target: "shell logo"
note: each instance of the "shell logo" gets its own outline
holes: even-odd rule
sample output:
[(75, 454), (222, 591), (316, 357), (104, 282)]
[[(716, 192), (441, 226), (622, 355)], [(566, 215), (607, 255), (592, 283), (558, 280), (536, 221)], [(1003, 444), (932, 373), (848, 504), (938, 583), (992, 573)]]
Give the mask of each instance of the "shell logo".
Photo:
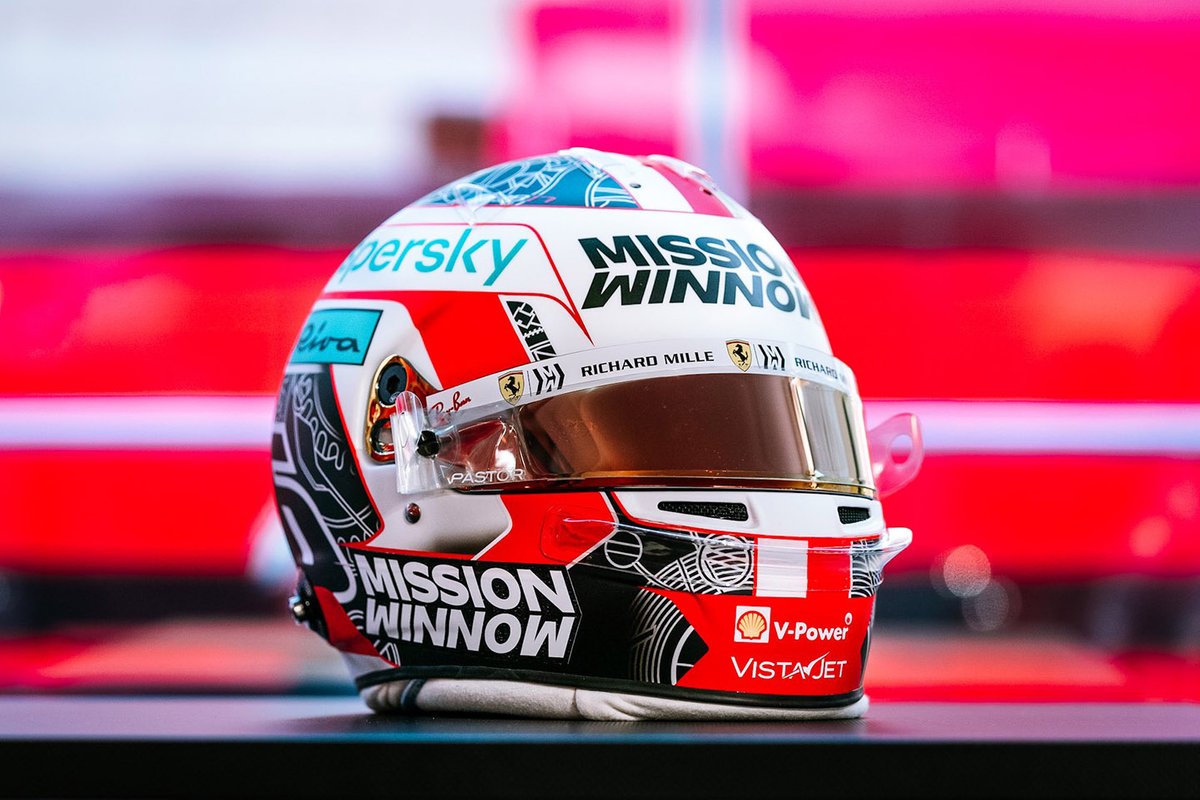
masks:
[(766, 630), (766, 621), (762, 614), (756, 611), (750, 611), (743, 614), (739, 619), (737, 623), (737, 628), (743, 638), (755, 640), (759, 639)]
[(768, 641), (770, 633), (770, 609), (766, 607), (756, 607), (738, 606), (736, 610), (734, 637), (734, 642), (753, 643), (764, 643)]

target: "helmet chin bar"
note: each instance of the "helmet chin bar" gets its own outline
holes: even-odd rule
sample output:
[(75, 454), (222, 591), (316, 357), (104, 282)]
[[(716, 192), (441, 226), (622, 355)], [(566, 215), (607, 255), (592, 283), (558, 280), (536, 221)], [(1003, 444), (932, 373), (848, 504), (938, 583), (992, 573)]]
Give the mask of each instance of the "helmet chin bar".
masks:
[(655, 588), (678, 589), (652, 574), (643, 563), (643, 553), (693, 553), (698, 563), (684, 562), (685, 584), (694, 587), (706, 585), (715, 592), (753, 588), (756, 572), (761, 589), (768, 583), (787, 594), (820, 591), (846, 591), (844, 586), (823, 585), (808, 579), (811, 573), (840, 571), (850, 558), (860, 567), (871, 586), (859, 588), (873, 593), (881, 581), (883, 568), (912, 542), (912, 531), (906, 528), (889, 528), (873, 534), (849, 537), (817, 536), (799, 537), (765, 530), (752, 532), (721, 532), (653, 527), (622, 520), (590, 518), (565, 509), (549, 515), (541, 531), (541, 550), (549, 559), (568, 564), (597, 541), (604, 541), (602, 557), (589, 562), (593, 569), (639, 575)]

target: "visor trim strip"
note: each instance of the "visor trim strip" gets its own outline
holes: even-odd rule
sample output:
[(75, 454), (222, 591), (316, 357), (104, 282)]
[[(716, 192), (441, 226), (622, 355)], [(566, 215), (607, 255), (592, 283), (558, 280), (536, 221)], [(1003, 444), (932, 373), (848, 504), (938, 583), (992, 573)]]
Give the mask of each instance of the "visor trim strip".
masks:
[(426, 401), (428, 409), (452, 409), (457, 423), (467, 422), (488, 416), (497, 408), (506, 408), (600, 385), (681, 374), (748, 374), (792, 377), (827, 386), (847, 394), (857, 394), (856, 382), (851, 370), (836, 357), (796, 343), (756, 339), (679, 339), (617, 345), (587, 350), (517, 366), (430, 394)]

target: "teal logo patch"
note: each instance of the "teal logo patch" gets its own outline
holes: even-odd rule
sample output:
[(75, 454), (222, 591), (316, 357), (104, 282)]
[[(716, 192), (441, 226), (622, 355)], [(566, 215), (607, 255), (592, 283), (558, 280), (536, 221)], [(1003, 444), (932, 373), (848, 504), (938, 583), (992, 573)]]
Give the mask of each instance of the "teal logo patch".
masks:
[(290, 360), (295, 363), (363, 364), (382, 311), (366, 309), (322, 309), (313, 312), (303, 328), (298, 342)]

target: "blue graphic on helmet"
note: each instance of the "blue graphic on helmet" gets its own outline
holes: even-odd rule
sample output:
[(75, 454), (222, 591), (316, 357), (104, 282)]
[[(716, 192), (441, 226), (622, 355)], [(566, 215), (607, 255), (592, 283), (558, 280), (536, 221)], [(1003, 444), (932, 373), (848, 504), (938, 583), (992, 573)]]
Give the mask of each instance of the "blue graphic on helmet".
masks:
[(301, 332), (300, 337), (290, 359), (291, 363), (326, 364), (347, 364), (362, 365), (382, 312), (370, 309), (356, 309), (328, 308), (313, 311)]
[(613, 208), (637, 208), (638, 204), (625, 188), (609, 174), (595, 165), (574, 156), (556, 154), (510, 162), (479, 171), (433, 192), (417, 201), (417, 205), (538, 205)]

